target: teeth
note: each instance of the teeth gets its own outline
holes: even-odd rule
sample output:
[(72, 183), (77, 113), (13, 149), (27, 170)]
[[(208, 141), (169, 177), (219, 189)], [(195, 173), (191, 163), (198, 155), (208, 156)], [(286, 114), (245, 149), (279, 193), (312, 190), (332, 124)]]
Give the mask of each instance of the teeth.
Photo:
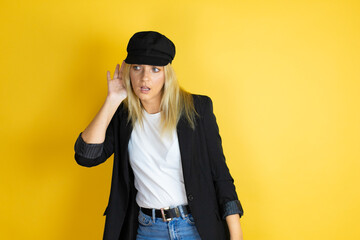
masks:
[(141, 87), (141, 89), (146, 90), (150, 90), (150, 88)]

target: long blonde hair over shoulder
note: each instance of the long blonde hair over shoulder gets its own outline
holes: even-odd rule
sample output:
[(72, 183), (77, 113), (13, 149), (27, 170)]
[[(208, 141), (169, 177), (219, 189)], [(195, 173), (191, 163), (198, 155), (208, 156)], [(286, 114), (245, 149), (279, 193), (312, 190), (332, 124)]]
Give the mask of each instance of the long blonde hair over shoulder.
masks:
[[(164, 66), (165, 82), (162, 91), (162, 99), (160, 104), (161, 118), (161, 126), (162, 124), (161, 134), (167, 132), (169, 133), (176, 128), (178, 122), (182, 115), (184, 115), (191, 128), (195, 130), (195, 118), (198, 114), (195, 109), (192, 95), (181, 87), (180, 88), (174, 69), (170, 63)], [(131, 64), (124, 63), (125, 65), (122, 74), (122, 79), (124, 80), (124, 84), (128, 94), (127, 98), (124, 100), (124, 104), (128, 111), (128, 122), (132, 121), (132, 126), (135, 126), (135, 122), (139, 121), (140, 125), (143, 126), (142, 122), (143, 118), (143, 108), (140, 100), (133, 91), (130, 79), (130, 70)]]

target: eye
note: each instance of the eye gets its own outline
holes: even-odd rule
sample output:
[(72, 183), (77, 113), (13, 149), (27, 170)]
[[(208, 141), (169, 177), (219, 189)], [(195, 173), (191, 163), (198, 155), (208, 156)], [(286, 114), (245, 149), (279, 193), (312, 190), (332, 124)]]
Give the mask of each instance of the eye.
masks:
[(133, 67), (134, 70), (139, 70), (140, 68), (141, 67), (136, 65), (134, 66)]
[(153, 71), (155, 72), (159, 72), (161, 70), (157, 67), (153, 67)]

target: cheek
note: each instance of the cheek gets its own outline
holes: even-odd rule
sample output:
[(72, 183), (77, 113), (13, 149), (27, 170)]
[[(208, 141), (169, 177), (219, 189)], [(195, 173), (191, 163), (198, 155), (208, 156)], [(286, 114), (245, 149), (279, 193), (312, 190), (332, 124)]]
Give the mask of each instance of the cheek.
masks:
[(130, 86), (131, 88), (134, 93), (136, 93), (136, 88), (137, 90), (136, 85), (136, 84), (134, 80), (131, 79), (134, 79), (130, 77), (130, 82), (129, 80)]
[(132, 75), (130, 75), (130, 82), (131, 86), (136, 86), (136, 77)]
[(131, 70), (129, 74), (130, 80), (134, 82), (133, 80), (136, 80), (138, 77), (136, 73), (132, 71)]
[(164, 82), (164, 77), (162, 76), (157, 77), (159, 78), (154, 79), (156, 83), (156, 87), (160, 89), (163, 87), (165, 80)]

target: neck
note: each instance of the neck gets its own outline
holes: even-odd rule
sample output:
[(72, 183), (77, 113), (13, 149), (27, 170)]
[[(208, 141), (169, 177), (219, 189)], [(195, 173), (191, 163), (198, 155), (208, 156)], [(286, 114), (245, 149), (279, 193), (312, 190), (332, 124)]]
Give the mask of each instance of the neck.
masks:
[(144, 103), (142, 101), (142, 104), (147, 113), (152, 114), (154, 114), (160, 112), (160, 103), (156, 104), (152, 104)]

